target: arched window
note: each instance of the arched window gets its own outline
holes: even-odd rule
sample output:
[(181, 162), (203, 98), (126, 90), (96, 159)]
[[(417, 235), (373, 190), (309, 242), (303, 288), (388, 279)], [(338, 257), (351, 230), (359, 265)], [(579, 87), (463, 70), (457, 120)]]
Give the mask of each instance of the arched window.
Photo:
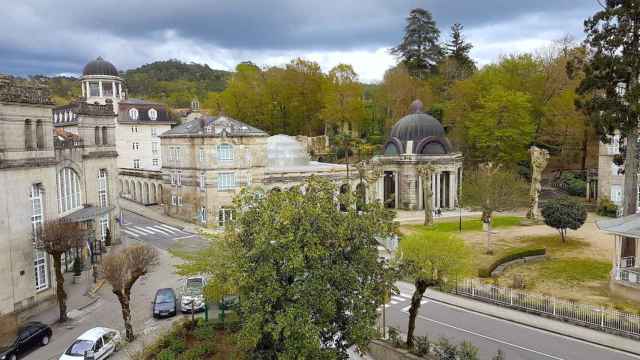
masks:
[(389, 142), (385, 147), (384, 151), (384, 155), (399, 155), (400, 153), (400, 152), (396, 144)]
[(42, 120), (37, 120), (36, 123), (36, 148), (40, 150), (45, 148), (45, 142), (43, 126)]
[(24, 124), (24, 131), (25, 147), (28, 151), (29, 150), (33, 149), (33, 141), (32, 128), (32, 124), (31, 120), (27, 119)]
[(100, 145), (100, 128), (96, 126), (94, 131), (95, 141), (95, 145)]
[(59, 209), (61, 213), (76, 209), (81, 207), (81, 194), (80, 179), (76, 172), (71, 168), (66, 167), (59, 171), (57, 177), (57, 178)]
[(157, 120), (158, 114), (157, 110), (156, 110), (152, 108), (148, 110), (148, 115), (150, 120), (154, 121)]
[(128, 114), (129, 112), (129, 118), (132, 120), (138, 120), (138, 116), (139, 114), (137, 109), (135, 108), (130, 108)]
[(225, 161), (230, 161), (234, 159), (233, 148), (233, 146), (229, 144), (219, 144), (217, 147), (218, 156), (218, 160)]
[(105, 145), (109, 144), (108, 132), (108, 128), (106, 127), (102, 127), (102, 143)]

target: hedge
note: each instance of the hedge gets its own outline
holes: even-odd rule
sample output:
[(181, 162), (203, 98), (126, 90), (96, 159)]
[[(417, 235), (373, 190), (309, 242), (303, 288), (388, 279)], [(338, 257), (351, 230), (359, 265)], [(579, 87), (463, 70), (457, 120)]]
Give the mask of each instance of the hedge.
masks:
[(513, 252), (507, 254), (495, 260), (489, 267), (485, 268), (480, 268), (478, 271), (478, 276), (484, 278), (491, 277), (491, 273), (499, 266), (505, 263), (515, 260), (532, 256), (538, 256), (546, 254), (546, 248), (534, 248), (536, 249), (517, 250)]

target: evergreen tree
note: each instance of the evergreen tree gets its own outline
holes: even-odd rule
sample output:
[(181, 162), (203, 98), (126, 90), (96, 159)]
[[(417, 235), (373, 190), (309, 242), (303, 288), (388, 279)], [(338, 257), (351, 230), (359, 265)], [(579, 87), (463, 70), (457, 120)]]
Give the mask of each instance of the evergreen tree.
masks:
[(446, 43), (446, 49), (448, 57), (455, 59), (458, 64), (463, 67), (470, 69), (475, 69), (475, 65), (474, 61), (470, 58), (469, 53), (473, 46), (471, 43), (465, 42), (463, 35), (462, 36), (463, 25), (456, 23), (451, 27), (451, 38), (450, 42)]
[(422, 79), (429, 72), (434, 71), (436, 64), (443, 58), (443, 50), (439, 43), (440, 30), (438, 30), (430, 12), (421, 8), (417, 8), (410, 11), (405, 29), (405, 34), (402, 42), (398, 46), (391, 49), (391, 53), (400, 58), (414, 76)]
[(626, 139), (624, 200), (623, 209), (625, 215), (636, 213), (636, 196), (638, 165), (637, 151), (639, 110), (637, 105), (640, 101), (640, 87), (638, 80), (640, 73), (640, 2), (633, 0), (607, 0), (602, 9), (584, 22), (587, 37), (585, 43), (589, 53), (584, 68), (584, 78), (577, 91), (585, 98), (577, 106), (587, 111), (599, 132), (603, 135), (605, 142), (607, 135), (612, 135), (615, 130), (619, 130), (623, 138)]

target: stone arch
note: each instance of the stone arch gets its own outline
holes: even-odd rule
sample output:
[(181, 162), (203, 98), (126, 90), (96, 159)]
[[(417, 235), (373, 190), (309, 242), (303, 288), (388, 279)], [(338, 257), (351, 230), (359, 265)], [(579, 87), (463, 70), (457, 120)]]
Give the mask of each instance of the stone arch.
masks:
[(163, 203), (162, 196), (162, 192), (163, 188), (162, 184), (158, 184), (157, 191), (157, 200), (155, 200), (159, 203)]
[(384, 155), (399, 155), (403, 153), (404, 153), (404, 148), (402, 142), (401, 142), (396, 138), (392, 138), (385, 144), (384, 149)]
[(125, 193), (128, 197), (132, 197), (131, 196), (130, 181), (127, 179), (125, 179), (125, 187), (126, 185)]
[(138, 202), (142, 203), (143, 201), (142, 184), (140, 181), (137, 181), (137, 198)]
[(123, 179), (119, 179), (118, 181), (119, 187), (118, 189), (120, 197), (125, 192), (124, 183)]
[(150, 203), (154, 203), (154, 204), (158, 202), (157, 199), (157, 192), (156, 185), (155, 183), (151, 183), (150, 190)]
[(148, 204), (149, 202), (150, 197), (149, 194), (149, 184), (146, 182), (144, 182), (143, 185), (143, 204)]
[(416, 154), (433, 155), (443, 155), (448, 153), (451, 151), (451, 147), (449, 143), (444, 139), (431, 136), (423, 139), (417, 144), (416, 149)]

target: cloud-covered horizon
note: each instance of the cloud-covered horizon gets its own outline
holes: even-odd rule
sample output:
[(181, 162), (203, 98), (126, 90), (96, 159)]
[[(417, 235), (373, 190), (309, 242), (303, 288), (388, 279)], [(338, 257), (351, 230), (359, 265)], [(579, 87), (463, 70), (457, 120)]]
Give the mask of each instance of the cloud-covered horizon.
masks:
[(130, 0), (126, 2), (91, 2), (75, 0), (60, 2), (49, 0), (4, 0), (0, 6), (4, 20), (0, 24), (0, 72), (18, 75), (34, 75), (79, 74), (86, 63), (100, 55), (122, 70), (131, 69), (158, 60), (176, 59), (187, 62), (205, 63), (215, 69), (232, 70), (240, 61), (251, 61), (262, 66), (283, 65), (297, 56), (317, 61), (325, 71), (342, 62), (352, 64), (363, 81), (379, 81), (387, 69), (395, 64), (397, 60), (386, 51), (401, 41), (407, 13), (413, 8), (421, 7), (431, 11), (441, 31), (441, 42), (447, 41), (451, 24), (458, 22), (465, 26), (464, 35), (474, 45), (471, 55), (479, 65), (495, 62), (501, 55), (537, 50), (566, 35), (582, 40), (583, 21), (597, 10), (597, 2), (593, 0), (519, 1), (515, 0), (456, 0), (452, 1), (380, 0), (331, 0), (315, 1), (293, 0), (219, 0), (214, 2), (202, 0), (165, 1), (161, 0)]

